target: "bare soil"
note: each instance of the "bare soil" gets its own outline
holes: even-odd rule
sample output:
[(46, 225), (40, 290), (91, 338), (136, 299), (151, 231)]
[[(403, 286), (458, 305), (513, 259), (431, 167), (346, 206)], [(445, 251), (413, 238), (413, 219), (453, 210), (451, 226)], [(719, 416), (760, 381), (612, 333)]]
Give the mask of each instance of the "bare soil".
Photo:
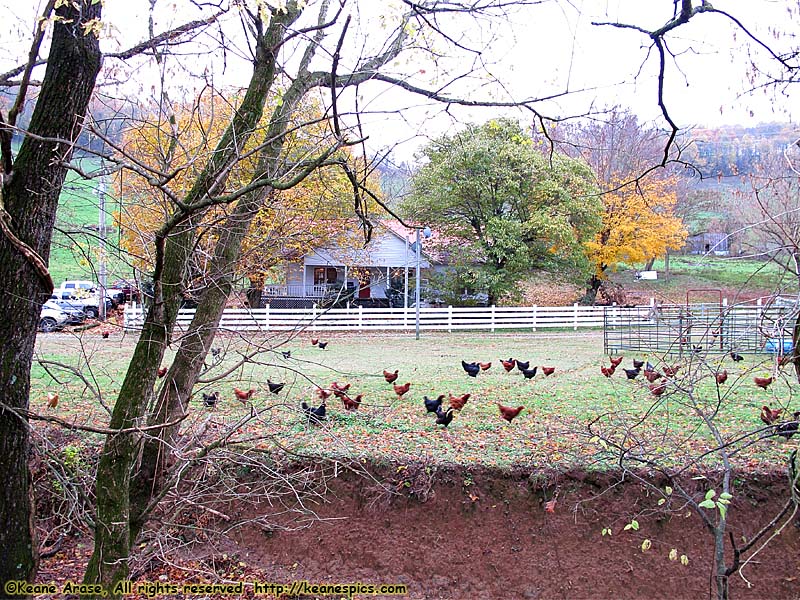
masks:
[[(153, 564), (136, 578), (141, 581), (207, 580), (208, 566), (214, 565), (220, 581), (262, 581), (281, 582), (407, 584), (409, 599), (495, 599), (538, 598), (693, 599), (713, 597), (712, 538), (698, 517), (673, 502), (659, 508), (656, 498), (634, 483), (617, 481), (613, 475), (577, 472), (548, 476), (495, 470), (432, 472), (423, 468), (385, 466), (370, 469), (388, 488), (346, 471), (328, 482), (324, 500), (305, 499), (319, 517), (300, 530), (281, 531), (282, 503), (263, 503), (255, 512), (272, 513), (273, 530), (250, 527), (234, 529), (215, 543), (196, 544), (188, 554), (170, 556), (170, 564)], [(738, 575), (731, 578), (731, 599), (796, 599), (800, 597), (800, 531), (796, 518), (742, 571), (753, 587)], [(731, 530), (738, 545), (754, 534), (782, 507), (788, 493), (784, 475), (754, 475), (738, 484), (729, 513)], [(76, 579), (80, 564), (88, 555), (90, 544), (84, 537), (42, 563), (39, 581)], [(689, 558), (688, 566), (669, 558), (672, 549)], [(684, 481), (701, 493), (709, 483), (702, 480)], [(238, 517), (236, 505), (227, 505), (223, 511)], [(622, 530), (635, 517), (639, 530)], [(194, 523), (204, 523), (210, 513), (201, 512)], [(642, 551), (643, 541), (650, 540), (651, 548)], [(602, 535), (603, 528), (611, 528), (612, 535)]]

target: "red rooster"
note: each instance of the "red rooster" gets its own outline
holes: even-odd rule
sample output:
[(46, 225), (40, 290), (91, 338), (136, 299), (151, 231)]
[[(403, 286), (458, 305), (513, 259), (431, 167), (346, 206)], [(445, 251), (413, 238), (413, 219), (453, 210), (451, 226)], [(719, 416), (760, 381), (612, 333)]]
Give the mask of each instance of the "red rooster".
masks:
[(512, 358), (511, 357), (508, 361), (501, 359), (500, 360), (506, 372), (510, 372), (511, 371), (515, 368), (516, 364), (516, 360)]
[(511, 423), (515, 417), (517, 417), (524, 408), (524, 406), (519, 406), (516, 408), (505, 406), (497, 402), (498, 407), (502, 418)]
[(657, 371), (652, 371), (645, 370), (644, 373), (645, 378), (651, 383), (653, 383), (662, 377), (661, 373)]
[(410, 388), (411, 383), (409, 382), (402, 385), (394, 384), (393, 388), (395, 392), (400, 399), (406, 393), (407, 393)]
[(245, 402), (251, 398), (256, 392), (256, 390), (251, 388), (250, 390), (246, 391), (241, 390), (238, 388), (234, 387), (233, 390), (236, 396), (240, 401)]
[(613, 375), (615, 371), (615, 367), (613, 366), (609, 367), (601, 366), (600, 368), (601, 372), (605, 377), (609, 378)]
[(384, 370), (383, 373), (384, 379), (385, 377), (386, 382), (390, 383), (394, 383), (397, 379), (399, 375), (399, 370), (394, 370), (396, 371), (392, 372)]
[(328, 390), (321, 388), (317, 388), (316, 392), (318, 397), (323, 401), (323, 404), (331, 394), (332, 392)]
[(358, 394), (355, 398), (351, 398), (345, 394), (340, 397), (343, 403), (345, 410), (349, 411), (358, 409), (361, 403), (364, 394)]
[(624, 358), (624, 356), (620, 355), (620, 356), (615, 358), (611, 357), (609, 359), (611, 364), (614, 369), (620, 365)]
[(481, 369), (481, 370), (485, 371), (491, 368), (492, 364), (491, 362), (485, 363), (480, 363), (481, 362), (478, 363)]
[(58, 392), (48, 392), (47, 399), (47, 406), (50, 408), (56, 408), (59, 400), (59, 396)]
[(664, 375), (667, 377), (672, 377), (681, 369), (680, 365), (674, 365), (671, 367), (667, 365), (666, 364), (663, 368)]
[(310, 342), (312, 346), (317, 346), (318, 342), (319, 342), (318, 338), (311, 338)]
[(344, 397), (351, 386), (351, 383), (344, 384), (340, 384), (337, 382), (332, 382), (330, 386), (333, 393), (336, 397), (340, 399)]
[(772, 425), (779, 417), (783, 410), (784, 409), (771, 409), (769, 406), (765, 405), (761, 408), (760, 418), (764, 423), (768, 425)]
[(461, 410), (464, 406), (469, 398), (471, 397), (471, 393), (466, 393), (460, 396), (455, 396), (449, 393), (449, 403), (451, 408), (455, 410)]
[(157, 370), (157, 374), (159, 378), (163, 378), (166, 374), (168, 370), (167, 367), (162, 367)]
[(722, 371), (715, 374), (715, 379), (717, 384), (722, 384), (726, 382), (728, 377), (728, 373), (726, 369)]
[(658, 384), (651, 384), (648, 386), (650, 390), (652, 395), (657, 396), (661, 396), (665, 392), (666, 388), (666, 383), (662, 383)]
[(766, 390), (769, 386), (774, 381), (774, 377), (770, 376), (771, 377), (759, 377), (757, 376), (753, 378), (754, 383), (759, 387)]
[(549, 376), (553, 374), (555, 371), (555, 367), (548, 367), (542, 366), (541, 369), (545, 376)]

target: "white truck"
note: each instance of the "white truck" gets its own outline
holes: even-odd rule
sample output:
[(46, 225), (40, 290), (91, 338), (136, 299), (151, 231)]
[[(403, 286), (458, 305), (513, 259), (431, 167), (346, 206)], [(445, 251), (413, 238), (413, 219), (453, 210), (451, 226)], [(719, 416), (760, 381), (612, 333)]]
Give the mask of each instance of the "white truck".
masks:
[[(81, 307), (88, 318), (95, 319), (99, 317), (100, 298), (97, 284), (91, 281), (85, 280), (67, 280), (62, 282), (61, 286), (53, 292), (52, 299), (58, 301), (69, 301), (73, 305), (78, 305)], [(113, 308), (114, 304), (112, 300), (106, 296), (106, 310), (107, 312)]]

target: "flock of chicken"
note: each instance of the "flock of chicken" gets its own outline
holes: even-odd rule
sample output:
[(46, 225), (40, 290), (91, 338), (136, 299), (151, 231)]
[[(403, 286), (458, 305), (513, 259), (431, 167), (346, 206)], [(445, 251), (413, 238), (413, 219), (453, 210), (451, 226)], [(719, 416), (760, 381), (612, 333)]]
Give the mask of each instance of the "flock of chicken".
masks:
[[(632, 359), (633, 369), (622, 368), (628, 380), (636, 379), (643, 369), (643, 376), (649, 381), (648, 388), (653, 396), (660, 396), (666, 391), (668, 379), (674, 377), (680, 369), (680, 365), (666, 365), (662, 367), (663, 374), (657, 370), (650, 362)], [(774, 427), (775, 433), (789, 440), (797, 432), (800, 419), (800, 411), (794, 411), (792, 420), (779, 423), (777, 421), (784, 409), (772, 409), (765, 404), (761, 410), (760, 418), (766, 424)], [(621, 364), (624, 358), (622, 355), (615, 357), (610, 357), (610, 366), (601, 366), (600, 371), (605, 377), (610, 378)], [(774, 376), (764, 377), (754, 376), (753, 381), (756, 386), (765, 390), (774, 382)], [(724, 369), (713, 374), (718, 385), (724, 384), (728, 378), (728, 371)], [(731, 352), (730, 356), (736, 362), (743, 360), (742, 356), (735, 352)]]

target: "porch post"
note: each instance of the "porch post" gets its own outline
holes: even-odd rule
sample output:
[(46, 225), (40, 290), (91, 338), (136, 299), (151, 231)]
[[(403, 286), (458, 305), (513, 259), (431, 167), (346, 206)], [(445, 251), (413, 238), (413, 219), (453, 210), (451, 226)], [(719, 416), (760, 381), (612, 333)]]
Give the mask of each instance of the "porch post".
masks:
[(404, 309), (408, 310), (408, 295), (409, 273), (408, 255), (409, 247), (409, 243), (407, 233), (405, 239), (405, 258), (404, 281)]

